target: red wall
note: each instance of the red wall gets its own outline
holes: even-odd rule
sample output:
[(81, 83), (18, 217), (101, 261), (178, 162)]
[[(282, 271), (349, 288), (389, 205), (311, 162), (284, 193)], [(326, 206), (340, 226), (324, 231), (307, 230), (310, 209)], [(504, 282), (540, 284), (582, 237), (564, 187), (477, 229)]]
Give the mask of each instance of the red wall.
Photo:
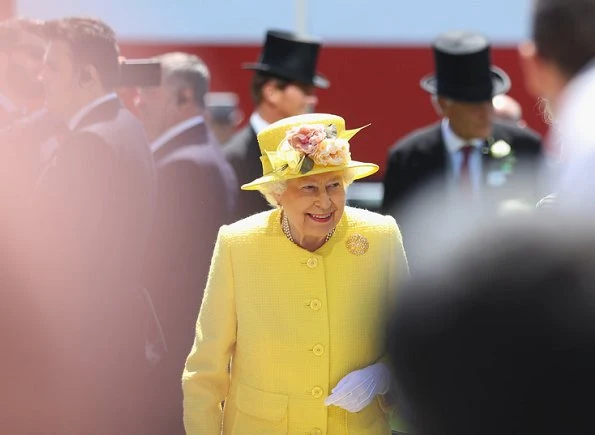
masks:
[[(320, 69), (332, 82), (331, 88), (318, 92), (320, 103), (316, 111), (334, 113), (345, 117), (348, 129), (371, 123), (373, 124), (352, 140), (352, 155), (354, 159), (375, 162), (381, 166), (381, 170), (375, 178), (380, 179), (385, 162), (387, 150), (397, 139), (412, 130), (437, 120), (427, 94), (418, 87), (420, 77), (432, 71), (432, 56), (430, 48), (387, 46), (377, 47), (327, 46), (321, 52)], [(233, 91), (240, 95), (242, 111), (249, 115), (252, 108), (248, 90), (252, 72), (240, 69), (242, 63), (256, 60), (259, 52), (259, 46), (191, 46), (141, 45), (125, 44), (122, 48), (123, 54), (129, 57), (147, 57), (167, 51), (185, 51), (199, 55), (208, 65), (212, 74), (212, 91)], [(494, 49), (493, 62), (507, 71), (511, 77), (513, 84), (510, 94), (519, 100), (523, 107), (526, 120), (531, 127), (543, 133), (545, 128), (536, 105), (536, 101), (527, 95), (523, 87), (516, 49), (511, 47)]]

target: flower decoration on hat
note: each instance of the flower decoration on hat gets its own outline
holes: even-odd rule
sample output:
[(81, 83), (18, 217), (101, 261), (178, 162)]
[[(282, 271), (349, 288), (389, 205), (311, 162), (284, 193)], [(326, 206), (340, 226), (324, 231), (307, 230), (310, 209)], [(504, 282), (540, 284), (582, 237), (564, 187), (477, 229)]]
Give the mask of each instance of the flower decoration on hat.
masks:
[(284, 181), (309, 175), (315, 175), (335, 171), (350, 170), (354, 180), (366, 177), (378, 171), (379, 167), (375, 164), (353, 160), (350, 151), (350, 141), (353, 136), (370, 124), (360, 128), (345, 131), (345, 121), (340, 116), (322, 113), (310, 113), (285, 118), (270, 125), (257, 134), (258, 143), (261, 153), (260, 158), (264, 175), (242, 186), (242, 190), (259, 190), (265, 184), (282, 180)]
[(366, 126), (353, 130), (346, 130), (338, 134), (336, 126), (332, 124), (327, 125), (319, 124), (301, 124), (288, 130), (285, 137), (274, 152), (267, 151), (267, 155), (275, 173), (308, 174), (316, 165), (325, 166), (340, 166), (348, 164), (351, 160), (349, 139)]

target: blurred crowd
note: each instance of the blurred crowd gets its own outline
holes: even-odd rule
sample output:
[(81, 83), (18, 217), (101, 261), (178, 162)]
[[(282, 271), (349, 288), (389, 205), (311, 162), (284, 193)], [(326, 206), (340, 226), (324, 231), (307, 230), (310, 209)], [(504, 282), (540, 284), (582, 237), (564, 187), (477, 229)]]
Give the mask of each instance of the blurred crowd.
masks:
[[(0, 430), (7, 434), (184, 434), (182, 373), (194, 342), (200, 339), (196, 324), (220, 227), (272, 209), (262, 192), (239, 189), (263, 175), (266, 154), (258, 135), (283, 119), (316, 111), (317, 90), (328, 88), (333, 80), (316, 70), (323, 45), (318, 39), (280, 30), (267, 30), (259, 58), (241, 66), (251, 75), (252, 113), (241, 113), (236, 93), (209, 91), (210, 69), (200, 57), (182, 52), (164, 53), (152, 59), (124, 59), (112, 28), (97, 18), (71, 17), (53, 20), (11, 19), (0, 23), (0, 285), (7, 296), (1, 306), (4, 381), (0, 398)], [(393, 429), (419, 435), (588, 433), (592, 379), (590, 362), (595, 352), (593, 284), (595, 233), (589, 218), (595, 193), (595, 123), (590, 119), (594, 102), (595, 0), (537, 0), (534, 5), (531, 40), (518, 48), (528, 91), (543, 103), (543, 115), (552, 128), (545, 139), (526, 124), (521, 106), (508, 93), (512, 84), (507, 73), (491, 62), (491, 43), (480, 34), (457, 30), (437, 35), (432, 47), (435, 69), (418, 82), (436, 111), (437, 121), (386, 145), (386, 168), (382, 182), (382, 197), (361, 201), (374, 211), (394, 217), (402, 234), (409, 271), (391, 314), (386, 346), (395, 380), (391, 389), (401, 424)], [(134, 99), (121, 97), (133, 91)]]

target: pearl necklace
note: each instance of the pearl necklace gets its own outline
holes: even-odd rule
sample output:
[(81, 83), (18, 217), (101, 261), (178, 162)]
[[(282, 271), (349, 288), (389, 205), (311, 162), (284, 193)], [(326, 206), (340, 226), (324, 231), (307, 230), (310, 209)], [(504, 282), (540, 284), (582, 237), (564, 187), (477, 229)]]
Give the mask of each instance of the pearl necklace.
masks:
[[(283, 214), (282, 223), (282, 230), (285, 235), (288, 239), (288, 240), (297, 245), (292, 236), (290, 230), (288, 219), (286, 215), (287, 214)], [(325, 243), (329, 241), (329, 240), (333, 235), (335, 231), (335, 227), (326, 235), (325, 239)]]

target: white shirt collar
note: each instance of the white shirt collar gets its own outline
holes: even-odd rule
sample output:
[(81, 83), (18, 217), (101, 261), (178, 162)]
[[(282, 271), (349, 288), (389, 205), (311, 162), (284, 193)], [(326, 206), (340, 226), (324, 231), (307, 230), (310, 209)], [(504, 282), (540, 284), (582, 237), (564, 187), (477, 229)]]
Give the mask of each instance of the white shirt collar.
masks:
[(445, 144), (446, 147), (449, 153), (455, 153), (459, 151), (464, 145), (468, 144), (473, 146), (479, 148), (484, 144), (484, 140), (480, 138), (472, 139), (467, 141), (461, 138), (454, 133), (450, 127), (448, 118), (443, 118), (441, 125), (442, 132)]
[(187, 130), (191, 128), (204, 122), (203, 116), (200, 115), (187, 119), (173, 126), (168, 129), (161, 135), (151, 143), (151, 148), (152, 152), (155, 152), (175, 137)]
[(73, 131), (78, 125), (85, 116), (90, 113), (93, 109), (102, 104), (108, 101), (119, 98), (115, 92), (111, 92), (100, 97), (94, 100), (80, 109), (70, 120), (68, 124), (69, 130)]
[(253, 112), (250, 118), (250, 123), (252, 127), (256, 134), (258, 134), (263, 130), (270, 125), (270, 124), (261, 117), (257, 112)]
[(0, 107), (1, 107), (7, 112), (15, 112), (19, 109), (18, 108), (9, 98), (2, 94), (0, 94)]

